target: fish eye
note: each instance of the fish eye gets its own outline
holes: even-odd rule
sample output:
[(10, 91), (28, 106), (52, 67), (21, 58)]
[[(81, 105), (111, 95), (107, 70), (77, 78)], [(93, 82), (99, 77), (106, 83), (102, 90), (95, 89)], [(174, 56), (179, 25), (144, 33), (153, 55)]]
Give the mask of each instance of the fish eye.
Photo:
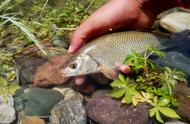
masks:
[(77, 64), (75, 63), (73, 63), (68, 66), (72, 69), (76, 69), (77, 68)]

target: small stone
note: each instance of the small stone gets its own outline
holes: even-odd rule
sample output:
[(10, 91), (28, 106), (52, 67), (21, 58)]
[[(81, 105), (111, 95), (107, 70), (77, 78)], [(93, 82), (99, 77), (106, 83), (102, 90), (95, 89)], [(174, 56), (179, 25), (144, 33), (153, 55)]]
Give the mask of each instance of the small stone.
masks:
[(1, 111), (0, 116), (0, 123), (3, 124), (9, 124), (14, 121), (16, 117), (15, 116), (15, 110), (12, 106), (8, 106), (10, 105), (3, 103), (5, 104), (1, 104), (0, 107), (0, 113)]
[(55, 105), (51, 111), (51, 124), (86, 124), (87, 122), (85, 109), (82, 102), (79, 100), (62, 100), (62, 101)]
[(64, 100), (81, 100), (79, 101), (83, 102), (83, 96), (78, 92), (69, 87), (63, 86), (56, 86), (58, 87), (54, 87), (53, 89), (60, 92), (64, 97)]
[(45, 124), (44, 120), (40, 119), (39, 117), (33, 116), (28, 116), (26, 117), (22, 120), (21, 120), (20, 124)]
[(99, 124), (147, 124), (149, 123), (149, 119), (148, 112), (150, 107), (147, 104), (143, 103), (139, 104), (138, 106), (134, 107), (130, 105), (128, 106), (124, 104), (122, 105), (121, 101), (118, 101), (113, 99), (109, 96), (95, 96), (97, 97), (93, 97), (87, 104), (86, 109), (87, 114), (91, 119)]
[(5, 99), (4, 101), (3, 96), (0, 96), (0, 123), (7, 124), (8, 124), (14, 121), (16, 118), (15, 114), (16, 114), (14, 107), (14, 101), (12, 96), (11, 95), (7, 98), (7, 102), (5, 102)]

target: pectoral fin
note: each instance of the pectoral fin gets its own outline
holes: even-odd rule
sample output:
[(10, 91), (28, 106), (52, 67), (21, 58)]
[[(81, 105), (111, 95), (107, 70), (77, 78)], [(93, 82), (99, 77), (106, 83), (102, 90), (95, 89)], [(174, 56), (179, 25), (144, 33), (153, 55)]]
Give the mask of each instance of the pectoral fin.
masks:
[(118, 68), (114, 69), (111, 69), (105, 66), (106, 65), (102, 65), (99, 67), (99, 71), (103, 73), (106, 77), (113, 80), (117, 79), (119, 74), (120, 74), (120, 72)]

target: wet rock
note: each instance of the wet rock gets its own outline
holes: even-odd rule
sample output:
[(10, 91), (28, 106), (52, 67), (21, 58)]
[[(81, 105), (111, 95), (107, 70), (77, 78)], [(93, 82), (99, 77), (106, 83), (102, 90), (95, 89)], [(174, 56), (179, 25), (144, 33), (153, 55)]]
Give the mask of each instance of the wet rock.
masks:
[(56, 104), (63, 99), (64, 99), (64, 96), (60, 93), (57, 91), (51, 89), (33, 88), (27, 88), (29, 89), (25, 89), (24, 92), (19, 93), (21, 94), (16, 94), (15, 99), (15, 107), (18, 112), (20, 117), (27, 116), (46, 116), (50, 115), (50, 111), (53, 107)]
[(58, 87), (54, 87), (53, 89), (60, 92), (64, 97), (64, 100), (72, 100), (70, 101), (75, 100), (81, 100), (79, 101), (83, 102), (83, 96), (78, 92), (69, 87), (63, 86), (56, 86)]
[(33, 116), (27, 116), (29, 117), (25, 117), (25, 118), (21, 120), (20, 124), (45, 124), (45, 122), (41, 119), (39, 117)]
[(81, 101), (79, 100), (63, 100), (60, 102), (56, 105), (55, 105), (51, 111), (51, 124), (86, 124), (87, 122), (85, 109)]
[(59, 56), (55, 57), (51, 59), (47, 62), (38, 68), (38, 69), (35, 75), (33, 80), (33, 84), (36, 86), (40, 86), (45, 87), (51, 85), (56, 85), (65, 83), (68, 79), (68, 78), (63, 77), (60, 72), (60, 67), (64, 66), (62, 65), (72, 56), (69, 54), (65, 54), (67, 55)]
[(160, 20), (160, 24), (162, 27), (170, 32), (180, 32), (186, 30), (190, 30), (190, 13), (184, 12), (175, 12), (170, 14), (169, 14), (165, 16), (165, 17)]
[(148, 105), (144, 103), (140, 104), (136, 107), (124, 105), (119, 101), (113, 100), (111, 97), (107, 96), (95, 96), (97, 97), (93, 97), (87, 104), (86, 109), (87, 114), (89, 117), (90, 118), (99, 124), (139, 124), (148, 124), (149, 122), (149, 118), (148, 113), (149, 107)]
[(186, 55), (179, 52), (168, 52), (164, 58), (162, 58), (155, 60), (159, 65), (164, 66), (169, 66), (169, 67), (178, 69), (185, 72), (187, 75), (188, 76), (190, 76), (190, 65), (189, 67), (190, 63), (190, 58), (186, 56)]
[(177, 100), (179, 105), (178, 106), (177, 112), (178, 112), (181, 117), (185, 119), (189, 122), (190, 122), (190, 106), (189, 108), (190, 102), (190, 97), (189, 99), (190, 93), (190, 88), (186, 86), (182, 85), (177, 85), (174, 90), (174, 94)]
[(9, 95), (8, 102), (5, 102), (1, 96), (0, 99), (0, 123), (3, 124), (9, 124), (13, 122), (16, 118), (15, 114), (16, 114), (14, 107), (14, 101), (11, 95), (10, 97)]
[(35, 54), (30, 54), (32, 55), (26, 55), (20, 58), (16, 59), (16, 63), (19, 71), (19, 82), (22, 86), (23, 85), (31, 84), (35, 73), (36, 73), (37, 69), (37, 67), (44, 63), (46, 61), (48, 61), (46, 59), (39, 56)]

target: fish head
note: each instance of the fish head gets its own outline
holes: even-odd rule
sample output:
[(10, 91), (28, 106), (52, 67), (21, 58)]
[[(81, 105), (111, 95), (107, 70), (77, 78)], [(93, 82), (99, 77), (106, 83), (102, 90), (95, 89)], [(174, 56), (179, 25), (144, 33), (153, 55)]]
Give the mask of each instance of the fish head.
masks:
[(77, 55), (72, 57), (65, 63), (61, 69), (61, 74), (65, 77), (69, 77), (83, 75), (94, 73), (98, 71), (98, 63), (88, 55), (86, 54), (79, 54)]

